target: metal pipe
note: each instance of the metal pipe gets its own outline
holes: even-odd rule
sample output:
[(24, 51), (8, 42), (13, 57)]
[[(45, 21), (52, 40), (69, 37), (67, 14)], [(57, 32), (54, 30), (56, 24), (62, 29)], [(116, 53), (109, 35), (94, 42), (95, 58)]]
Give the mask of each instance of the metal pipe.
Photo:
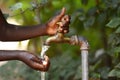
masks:
[(73, 36), (71, 39), (72, 44), (75, 45), (79, 45), (80, 47), (81, 53), (81, 57), (82, 61), (81, 59), (82, 63), (82, 80), (88, 80), (89, 71), (88, 70), (88, 52), (89, 46), (88, 41), (83, 37), (79, 37), (81, 36), (77, 37), (79, 36)]
[(82, 61), (82, 80), (88, 80), (88, 76), (89, 72), (88, 69), (88, 52), (89, 46), (88, 42), (85, 38), (80, 36), (76, 36), (76, 35), (69, 38), (70, 37), (63, 37), (65, 36), (61, 33), (60, 33), (56, 34), (56, 35), (51, 37), (47, 39), (45, 43), (46, 45), (50, 45), (50, 43), (65, 43), (65, 42), (70, 44), (73, 45), (79, 45), (80, 46)]
[(82, 62), (82, 80), (88, 80), (88, 72), (89, 74), (88, 67), (88, 51), (86, 50), (81, 50), (81, 54)]
[(57, 33), (57, 34), (53, 36), (48, 38), (45, 42), (44, 44), (46, 45), (50, 45), (52, 43), (69, 43), (70, 42), (70, 38), (66, 37), (63, 37), (65, 36), (61, 33)]

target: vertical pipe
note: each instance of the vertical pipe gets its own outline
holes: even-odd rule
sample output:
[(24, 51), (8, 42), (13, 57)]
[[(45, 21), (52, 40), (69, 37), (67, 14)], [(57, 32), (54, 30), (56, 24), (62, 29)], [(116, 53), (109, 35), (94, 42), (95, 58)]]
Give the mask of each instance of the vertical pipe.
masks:
[(85, 49), (81, 50), (82, 63), (82, 80), (88, 80), (88, 72), (89, 74), (88, 67), (88, 50), (83, 50)]

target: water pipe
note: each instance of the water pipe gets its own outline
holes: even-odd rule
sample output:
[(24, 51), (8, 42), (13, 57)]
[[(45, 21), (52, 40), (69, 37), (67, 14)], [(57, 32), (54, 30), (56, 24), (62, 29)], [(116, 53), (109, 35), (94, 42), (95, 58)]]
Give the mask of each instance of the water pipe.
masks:
[(69, 38), (70, 37), (65, 37), (64, 34), (58, 32), (57, 34), (53, 36), (48, 38), (45, 43), (45, 45), (50, 45), (52, 43), (68, 43), (72, 45), (79, 45), (80, 46), (82, 61), (82, 80), (88, 80), (88, 72), (89, 74), (88, 67), (88, 52), (89, 46), (88, 42), (84, 37), (78, 36), (74, 35), (76, 36), (72, 36)]
[(88, 80), (88, 73), (89, 75), (88, 66), (88, 52), (89, 46), (88, 41), (83, 37), (79, 37), (81, 36), (77, 37), (79, 36), (72, 36), (71, 41), (73, 45), (79, 45), (80, 47), (81, 53), (81, 57), (82, 61), (81, 59), (82, 63), (82, 80)]

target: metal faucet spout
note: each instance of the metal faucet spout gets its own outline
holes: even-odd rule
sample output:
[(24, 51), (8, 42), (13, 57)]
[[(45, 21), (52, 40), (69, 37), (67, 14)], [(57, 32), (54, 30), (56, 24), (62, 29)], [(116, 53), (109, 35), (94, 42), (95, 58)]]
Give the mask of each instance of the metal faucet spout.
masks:
[(58, 33), (54, 36), (50, 37), (45, 41), (45, 45), (50, 45), (52, 43), (69, 43), (70, 42), (70, 38), (68, 37), (63, 37), (65, 36), (61, 33)]

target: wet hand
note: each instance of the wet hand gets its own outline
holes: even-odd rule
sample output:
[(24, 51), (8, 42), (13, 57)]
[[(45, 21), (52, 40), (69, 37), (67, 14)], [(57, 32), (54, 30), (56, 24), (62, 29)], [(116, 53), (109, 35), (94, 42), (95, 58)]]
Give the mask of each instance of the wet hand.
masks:
[(36, 70), (44, 71), (48, 71), (50, 64), (50, 62), (48, 56), (45, 56), (45, 57), (44, 61), (35, 55), (27, 52), (25, 52), (21, 54), (19, 58), (20, 58), (21, 62), (22, 61), (30, 67)]
[[(59, 31), (64, 34), (64, 33), (68, 33), (69, 31), (70, 17), (71, 16), (65, 15), (65, 8), (63, 8), (60, 13), (61, 14), (59, 14), (53, 18), (49, 20), (47, 24), (47, 28), (46, 31), (48, 35), (53, 35), (57, 33), (58, 27), (60, 30)], [(57, 22), (58, 23), (61, 22), (58, 26)]]

